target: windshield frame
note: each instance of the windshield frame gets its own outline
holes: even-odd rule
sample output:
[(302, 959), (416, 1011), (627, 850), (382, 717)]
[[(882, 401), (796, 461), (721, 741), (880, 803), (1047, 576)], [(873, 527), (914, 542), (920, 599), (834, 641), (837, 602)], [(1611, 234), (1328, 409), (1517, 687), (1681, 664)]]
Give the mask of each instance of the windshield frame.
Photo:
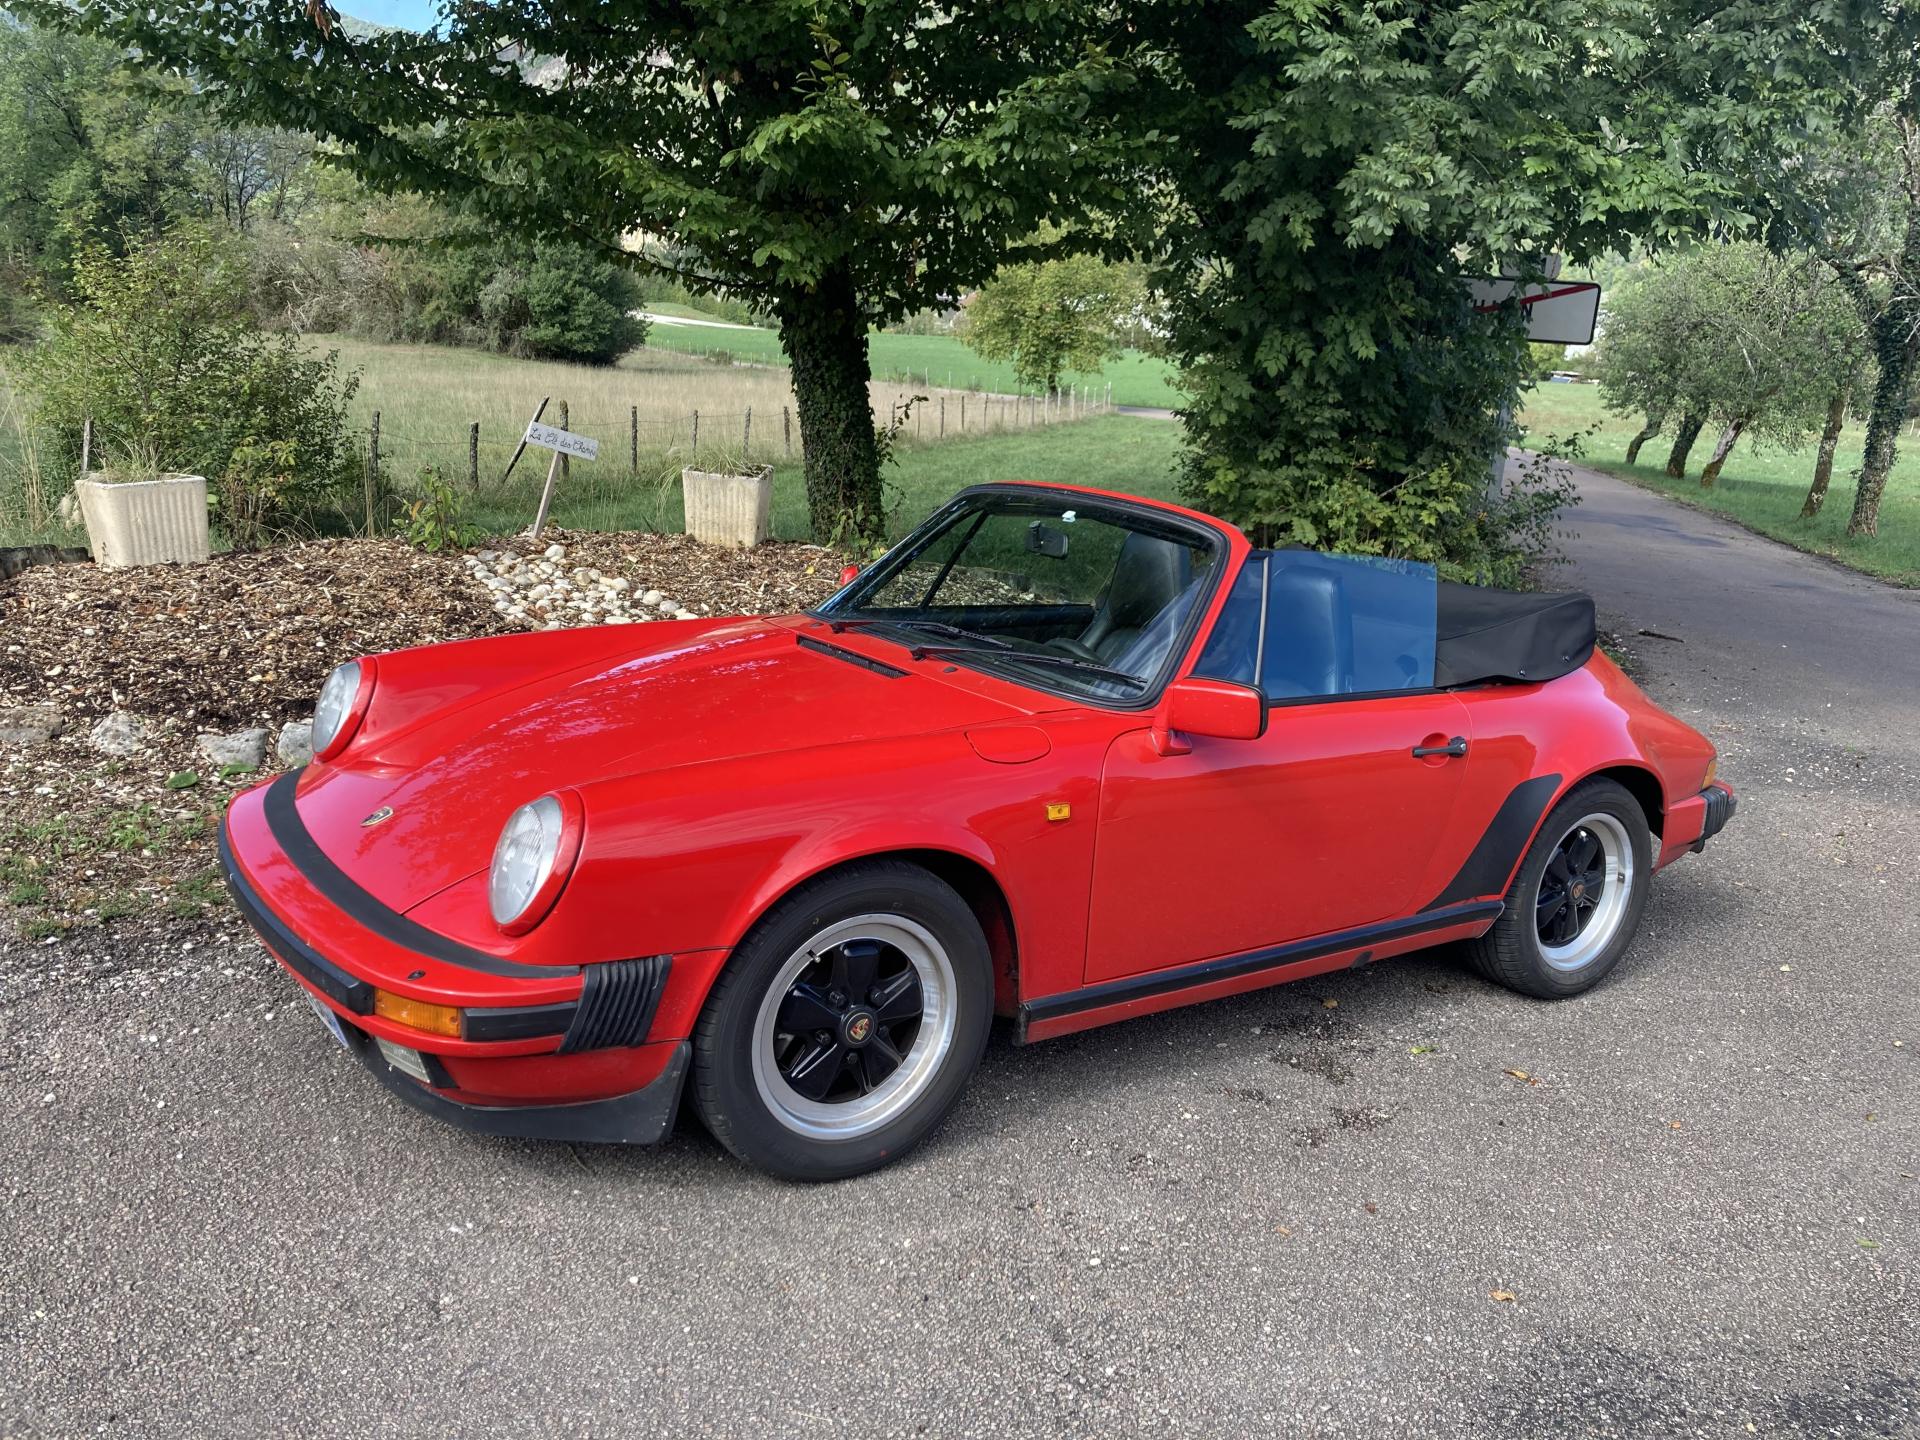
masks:
[(885, 613), (862, 613), (859, 602), (893, 578), (952, 525), (965, 523), (964, 515), (981, 512), (980, 500), (1004, 498), (1033, 505), (1040, 514), (1051, 508), (1067, 508), (1132, 529), (1204, 546), (1213, 560), (1160, 670), (1123, 696), (1094, 695), (1045, 664), (1022, 665), (1017, 651), (961, 654), (942, 648), (939, 659), (1030, 689), (1100, 709), (1130, 711), (1151, 709), (1194, 654), (1196, 640), (1211, 612), (1233, 555), (1226, 527), (1148, 502), (1070, 488), (1014, 483), (991, 483), (969, 487), (941, 506), (842, 589), (806, 614), (824, 622), (859, 620), (907, 648), (927, 644), (926, 634), (908, 625), (889, 623)]

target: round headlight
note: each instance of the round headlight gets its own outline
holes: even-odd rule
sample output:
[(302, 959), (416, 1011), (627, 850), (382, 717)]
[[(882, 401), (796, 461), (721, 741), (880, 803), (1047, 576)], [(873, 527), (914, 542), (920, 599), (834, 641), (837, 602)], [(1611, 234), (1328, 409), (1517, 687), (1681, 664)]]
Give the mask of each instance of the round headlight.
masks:
[(328, 758), (344, 746), (364, 709), (369, 676), (367, 669), (359, 661), (350, 661), (336, 667), (327, 677), (315, 706), (311, 736), (312, 749), (317, 758)]
[(571, 794), (549, 794), (517, 809), (509, 818), (496, 845), (488, 883), (489, 908), (494, 922), (509, 933), (523, 933), (545, 916), (563, 886), (577, 854), (579, 841), (578, 802)]

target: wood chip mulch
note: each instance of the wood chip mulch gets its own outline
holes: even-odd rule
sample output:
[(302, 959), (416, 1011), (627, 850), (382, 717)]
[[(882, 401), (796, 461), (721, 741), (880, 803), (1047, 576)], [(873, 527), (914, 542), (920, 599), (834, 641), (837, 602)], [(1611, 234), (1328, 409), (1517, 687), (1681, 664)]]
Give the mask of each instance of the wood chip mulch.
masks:
[[(507, 631), (516, 627), (493, 609), (491, 595), (468, 575), (461, 552), (422, 553), (394, 540), (338, 540), (220, 556), (201, 565), (109, 571), (87, 564), (39, 564), (0, 584), (0, 706), (56, 704), (76, 729), (118, 708), (176, 722), (188, 731), (277, 724), (306, 715), (329, 668), (346, 657)], [(519, 536), (473, 546), (533, 555), (555, 542), (567, 546), (567, 564), (627, 577), (637, 592), (653, 588), (703, 614), (780, 613), (815, 605), (835, 588), (841, 560), (834, 552), (807, 545), (772, 544), (749, 551), (722, 551), (676, 536), (549, 531), (538, 543)]]

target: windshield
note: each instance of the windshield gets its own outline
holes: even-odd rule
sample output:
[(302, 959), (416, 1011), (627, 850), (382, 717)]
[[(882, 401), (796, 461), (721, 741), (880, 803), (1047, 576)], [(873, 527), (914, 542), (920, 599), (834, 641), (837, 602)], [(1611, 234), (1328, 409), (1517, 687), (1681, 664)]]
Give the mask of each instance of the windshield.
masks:
[(1218, 541), (1209, 532), (1173, 517), (1093, 502), (1066, 503), (1057, 495), (989, 491), (961, 497), (879, 561), (817, 613), (839, 624), (871, 624), (914, 648), (987, 668), (1013, 670), (1021, 680), (1111, 703), (1137, 702), (1153, 692), (1180, 652), (1197, 605), (1216, 569)]

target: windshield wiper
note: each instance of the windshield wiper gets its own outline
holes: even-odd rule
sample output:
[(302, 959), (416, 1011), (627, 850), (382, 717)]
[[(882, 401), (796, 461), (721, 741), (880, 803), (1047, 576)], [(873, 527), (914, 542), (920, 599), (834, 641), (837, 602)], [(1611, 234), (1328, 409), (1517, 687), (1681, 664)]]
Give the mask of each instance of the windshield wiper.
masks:
[(915, 660), (927, 657), (976, 655), (983, 654), (1015, 661), (1052, 665), (1085, 673), (1140, 689), (1148, 688), (1149, 682), (1135, 675), (1097, 663), (1057, 654), (1021, 650), (1014, 647), (995, 644), (991, 647), (951, 645), (917, 645), (910, 647), (910, 654)]
[(976, 642), (981, 645), (1003, 650), (1013, 650), (1018, 648), (996, 637), (938, 621), (911, 618), (883, 619), (860, 617), (832, 617), (826, 621), (835, 634), (849, 628), (869, 629), (891, 626), (931, 631), (935, 633)]

